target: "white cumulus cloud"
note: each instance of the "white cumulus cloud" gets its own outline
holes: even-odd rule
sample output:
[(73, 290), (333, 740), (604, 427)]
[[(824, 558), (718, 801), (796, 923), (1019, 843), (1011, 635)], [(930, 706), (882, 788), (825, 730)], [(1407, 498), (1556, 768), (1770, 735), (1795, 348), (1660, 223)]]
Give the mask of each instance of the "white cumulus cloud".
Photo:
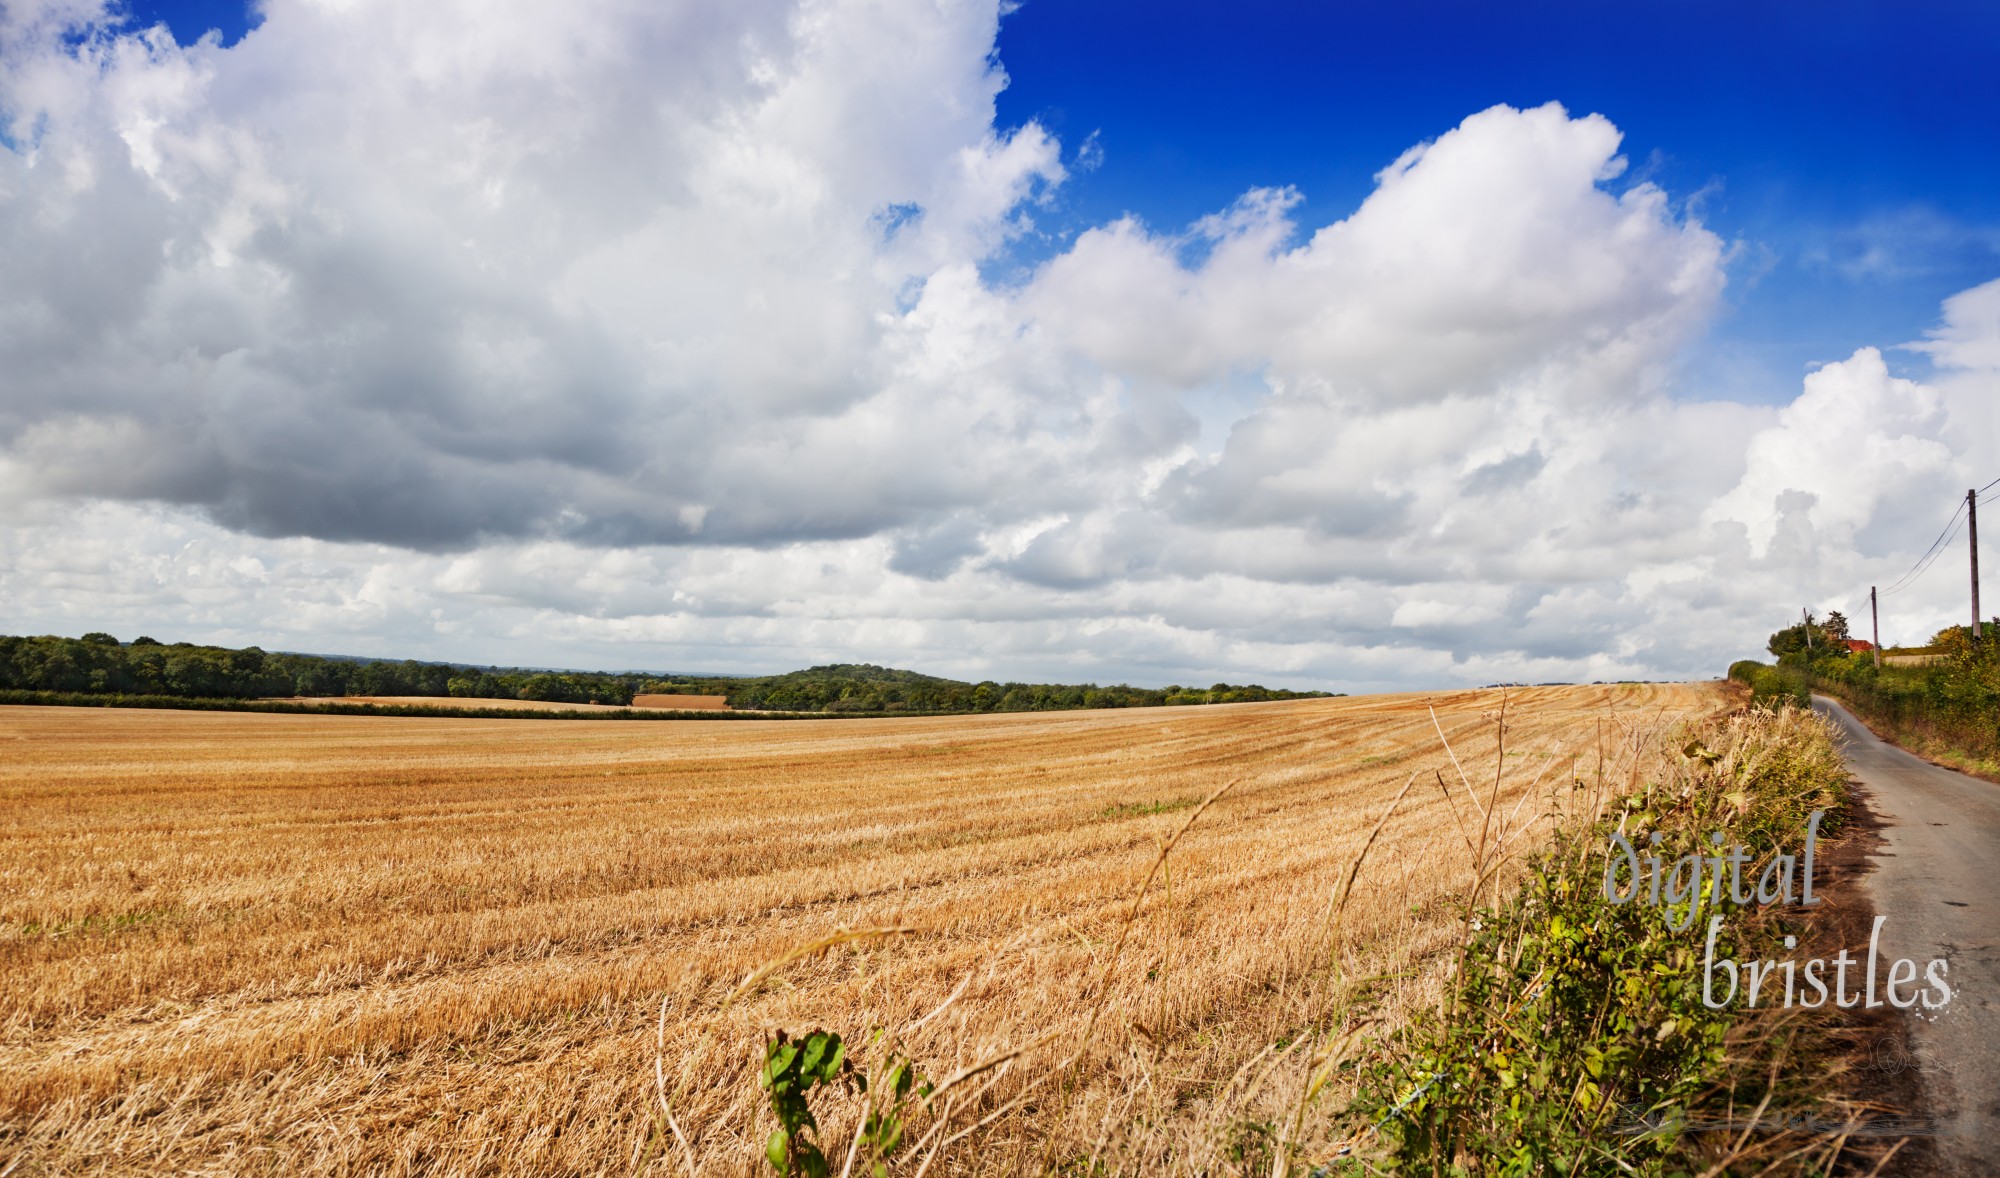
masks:
[[(275, 5), (240, 43), (184, 46), (84, 0), (0, 3), (0, 531), (0, 630), (113, 631), (470, 660), (693, 669), (777, 669), (839, 657), (972, 675), (1370, 685), (1716, 672), (1800, 605), (1847, 606), (1851, 592), (1900, 573), (1995, 454), (2000, 283), (1957, 296), (1924, 342), (1935, 377), (1900, 379), (1873, 346), (1807, 376), (1795, 402), (1777, 409), (1692, 399), (1674, 385), (1677, 363), (1717, 310), (1730, 248), (1664, 191), (1626, 178), (1614, 122), (1555, 106), (1478, 111), (1386, 164), (1363, 204), (1328, 224), (1302, 224), (1295, 190), (1258, 189), (1186, 227), (1121, 220), (1086, 231), (1014, 285), (981, 277), (1071, 181), (1049, 130), (996, 125), (998, 3), (860, 0)], [(1906, 594), (1906, 638), (1951, 616), (1943, 587)]]

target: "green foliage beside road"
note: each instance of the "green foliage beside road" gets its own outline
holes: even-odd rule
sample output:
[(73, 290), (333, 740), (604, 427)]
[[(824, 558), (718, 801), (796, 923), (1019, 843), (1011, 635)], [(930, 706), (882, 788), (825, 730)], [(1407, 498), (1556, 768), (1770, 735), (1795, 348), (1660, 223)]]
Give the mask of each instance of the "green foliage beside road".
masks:
[[(1827, 622), (1805, 621), (1772, 634), (1767, 645), (1778, 665), (1740, 662), (1730, 667), (1730, 677), (1751, 686), (1756, 702), (1774, 705), (1787, 698), (1797, 701), (1813, 690), (1836, 697), (1882, 735), (1928, 756), (1991, 776), (2000, 775), (2000, 618), (1984, 627), (1984, 640), (1974, 641), (1969, 626), (1946, 627), (1920, 651), (1931, 660), (1918, 666), (1887, 661), (1878, 668), (1872, 652), (1846, 650), (1844, 622), (1834, 613)], [(1887, 651), (1888, 661), (1910, 652)]]
[(1788, 703), (1801, 709), (1810, 706), (1810, 690), (1803, 675), (1795, 669), (1776, 667), (1751, 660), (1744, 660), (1732, 664), (1729, 670), (1729, 679), (1747, 685), (1752, 690), (1752, 703), (1761, 706), (1775, 708)]
[(1950, 627), (1933, 638), (1929, 650), (1942, 657), (1922, 666), (1886, 665), (1878, 669), (1867, 652), (1808, 658), (1794, 656), (1792, 665), (1805, 674), (1815, 689), (1840, 699), (1879, 732), (1926, 755), (1992, 776), (2000, 774), (2000, 620), (1986, 625), (1984, 641), (1974, 642), (1969, 627)]
[[(1827, 946), (1805, 939), (1810, 923), (1798, 907), (1742, 905), (1697, 888), (1681, 905), (1608, 901), (1604, 881), (1614, 833), (1642, 846), (1657, 831), (1661, 860), (1711, 853), (1710, 831), (1754, 850), (1751, 879), (1777, 847), (1796, 853), (1813, 810), (1826, 810), (1821, 835), (1838, 832), (1845, 812), (1845, 771), (1825, 720), (1784, 704), (1683, 730), (1645, 785), (1618, 799), (1601, 820), (1562, 831), (1550, 849), (1533, 859), (1523, 886), (1502, 903), (1471, 912), (1442, 1007), (1418, 1015), (1393, 1041), (1395, 1049), (1363, 1070), (1353, 1111), (1367, 1117), (1399, 1175), (1630, 1175), (1667, 1178), (1720, 1173), (1818, 1173), (1839, 1142), (1778, 1131), (1797, 1113), (1844, 1116), (1819, 1104), (1830, 1095), (1801, 1048), (1823, 1049), (1825, 1033), (1770, 1003), (1754, 1009), (1740, 1001), (1711, 1007), (1704, 994), (1708, 918), (1723, 915), (1718, 953), (1732, 962), (1787, 958)], [(1744, 1129), (1769, 1108), (1779, 1110), (1758, 1134)], [(1808, 949), (1788, 949), (1786, 934), (1799, 934)]]

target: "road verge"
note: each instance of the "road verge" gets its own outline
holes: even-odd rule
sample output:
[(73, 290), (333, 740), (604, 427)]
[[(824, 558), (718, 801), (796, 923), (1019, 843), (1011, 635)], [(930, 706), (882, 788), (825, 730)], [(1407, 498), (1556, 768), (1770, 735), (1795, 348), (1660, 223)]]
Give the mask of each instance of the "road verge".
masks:
[(1824, 1076), (1850, 1070), (1859, 1037), (1847, 1020), (1814, 1013), (1805, 978), (1831, 978), (1830, 956), (1844, 957), (1854, 906), (1812, 889), (1832, 882), (1814, 858), (1856, 814), (1830, 723), (1789, 705), (1681, 727), (1638, 778), (1532, 861), (1522, 888), (1502, 903), (1470, 906), (1452, 981), (1441, 1007), (1412, 1021), (1366, 1069), (1354, 1107), (1377, 1137), (1382, 1159), (1403, 1173), (1619, 1173), (1830, 1172), (1846, 1161), (1878, 1157), (1894, 1145), (1867, 1129), (1883, 1102), (1858, 1101)]

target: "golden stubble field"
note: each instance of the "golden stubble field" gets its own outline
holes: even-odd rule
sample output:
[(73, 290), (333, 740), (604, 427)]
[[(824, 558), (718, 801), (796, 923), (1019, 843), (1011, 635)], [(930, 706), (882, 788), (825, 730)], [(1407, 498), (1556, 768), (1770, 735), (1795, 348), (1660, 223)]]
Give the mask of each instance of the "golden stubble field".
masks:
[[(1343, 919), (1342, 978), (1388, 974), (1371, 1009), (1385, 1024), (1436, 995), (1431, 959), (1458, 934), (1448, 901), (1464, 891), (1482, 815), (1434, 729), (1431, 708), (1482, 802), (1501, 770), (1490, 828), (1527, 847), (1558, 812), (1623, 783), (1648, 732), (1722, 708), (1719, 688), (1703, 684), (1538, 688), (1506, 692), (1505, 756), (1496, 755), (1500, 690), (1187, 708), (881, 720), (656, 723), (340, 717), (40, 708), (0, 708), (0, 1174), (103, 1170), (219, 1173), (756, 1173), (773, 1123), (754, 1076), (766, 1032), (824, 1027), (847, 1034), (865, 1066), (871, 1028), (905, 1028), (900, 1044), (936, 1080), (988, 1063), (912, 1126), (901, 1173), (1018, 1172), (1095, 1165), (1108, 1172), (1229, 1172), (1264, 1125), (1281, 1121), (1352, 989), (1327, 968), (1327, 901), (1391, 798), (1417, 778), (1372, 850)], [(725, 1006), (750, 970), (844, 927), (914, 930), (799, 959)], [(1167, 837), (1219, 786), (1236, 783), (1177, 844), (1135, 917), (1133, 901)], [(821, 1102), (822, 1136), (838, 1168), (859, 1115), (853, 1100)], [(1320, 1103), (1298, 1133), (1314, 1149), (1339, 1131)], [(662, 1087), (685, 1143), (664, 1126)]]

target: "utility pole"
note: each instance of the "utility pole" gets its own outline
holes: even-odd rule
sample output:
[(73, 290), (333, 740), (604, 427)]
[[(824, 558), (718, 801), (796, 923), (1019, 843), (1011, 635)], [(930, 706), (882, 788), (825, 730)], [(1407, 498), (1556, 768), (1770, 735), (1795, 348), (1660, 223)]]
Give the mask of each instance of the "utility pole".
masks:
[(1981, 639), (1982, 631), (1979, 592), (1978, 547), (1976, 523), (1976, 506), (1977, 492), (1970, 488), (1967, 493), (1971, 583), (1972, 633), (1975, 643)]
[(1876, 587), (1871, 585), (1870, 601), (1871, 605), (1871, 615), (1873, 639), (1873, 660), (1875, 668), (1879, 671), (1881, 664), (1881, 647), (1879, 629), (1879, 610)]

